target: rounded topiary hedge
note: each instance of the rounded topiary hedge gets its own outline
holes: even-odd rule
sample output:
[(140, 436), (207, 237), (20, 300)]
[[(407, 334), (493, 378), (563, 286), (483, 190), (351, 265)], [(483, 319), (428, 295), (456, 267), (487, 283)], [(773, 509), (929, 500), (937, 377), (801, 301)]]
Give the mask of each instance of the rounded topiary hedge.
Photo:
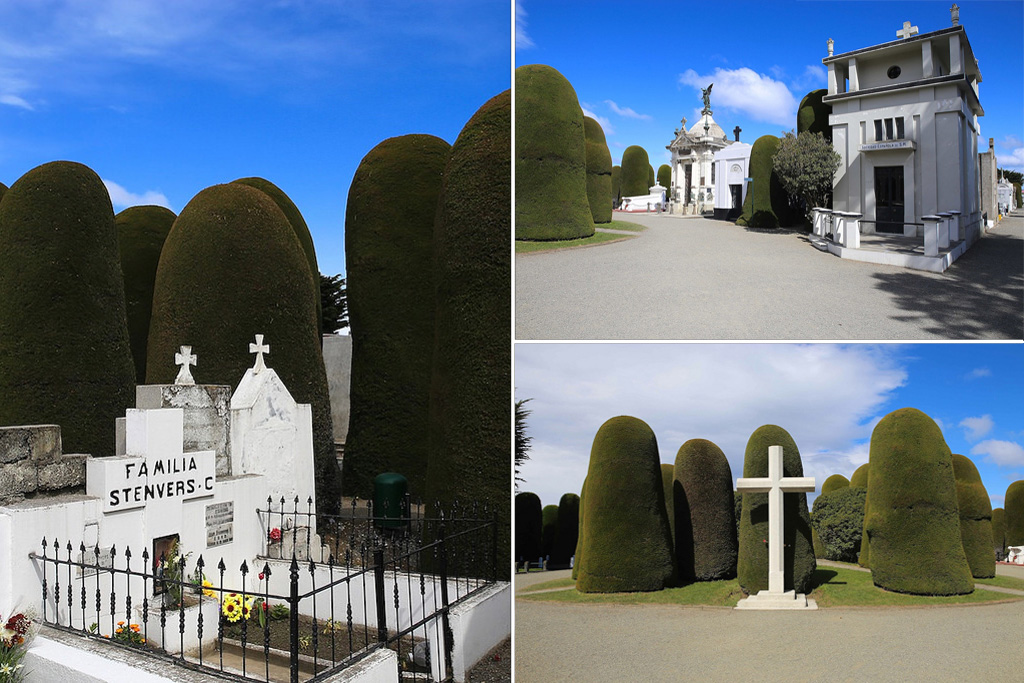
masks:
[(350, 391), (350, 419), (343, 462), (345, 495), (371, 496), (374, 478), (383, 472), (397, 472), (407, 478), (412, 496), (424, 496), (429, 446), (427, 439), (432, 371), (432, 344), (435, 327), (434, 263), (435, 218), (444, 170), (451, 152), (450, 144), (432, 135), (406, 135), (385, 140), (374, 147), (360, 162), (349, 190), (345, 226), (346, 279), (352, 343)]
[(586, 162), (587, 196), (594, 223), (609, 223), (612, 218), (612, 161), (603, 130), (597, 121), (584, 115), (584, 125), (586, 144)]
[(542, 555), (546, 561), (550, 559), (554, 549), (558, 523), (558, 506), (553, 504), (542, 507)]
[(666, 197), (670, 193), (671, 187), (671, 166), (664, 164), (659, 167), (656, 177), (657, 184), (665, 188), (666, 188)]
[(621, 166), (616, 165), (612, 167), (612, 192), (613, 206), (617, 206), (622, 195), (621, 192)]
[(806, 131), (813, 133), (817, 132), (822, 134), (826, 140), (831, 141), (832, 137), (831, 125), (829, 123), (829, 117), (832, 112), (832, 106), (823, 102), (823, 97), (828, 94), (827, 89), (817, 89), (806, 94), (799, 104), (797, 116), (797, 134)]
[(9, 188), (4, 183), (0, 183), (0, 199), (1, 201), (3, 197), (6, 192)]
[(124, 286), (120, 269), (117, 231), (109, 195), (98, 175), (82, 164), (58, 160), (32, 169), (16, 181), (0, 202), (0, 425), (59, 424), (64, 453), (88, 453), (98, 457), (114, 455), (114, 419), (125, 415), (125, 409), (134, 405), (135, 375), (127, 326)]
[(146, 374), (147, 346), (151, 319), (154, 282), (163, 244), (176, 218), (173, 212), (161, 206), (136, 206), (125, 209), (115, 216), (124, 284), (128, 330), (137, 379), (144, 381)]
[[(868, 478), (870, 470), (870, 463), (865, 463), (856, 469), (850, 479), (850, 487), (857, 487), (867, 490)], [(857, 562), (863, 567), (869, 567), (870, 557), (870, 542), (866, 532), (862, 530), (862, 534)]]
[(581, 488), (578, 519), (578, 532), (571, 576), (574, 582), (577, 580), (583, 557), (582, 553), (585, 529), (585, 525), (584, 514), (586, 498), (586, 477)]
[(577, 580), (577, 589), (583, 592), (623, 592), (660, 590), (672, 581), (674, 573), (672, 553), (655, 435), (647, 424), (635, 417), (621, 416), (606, 421), (598, 431), (593, 442), (583, 501), (584, 529), (581, 546), (583, 558)]
[(648, 167), (648, 192), (650, 191), (650, 187), (654, 186), (656, 178), (656, 175), (653, 166), (649, 164)]
[(869, 463), (865, 463), (858, 467), (851, 476), (848, 486), (855, 487), (867, 488), (868, 476), (870, 467)]
[(992, 549), (992, 515), (991, 502), (977, 468), (968, 457), (953, 453), (952, 458), (955, 479), (960, 521), (961, 538), (972, 576), (976, 578), (992, 578), (995, 574), (995, 559)]
[(566, 493), (560, 498), (557, 517), (557, 528), (554, 547), (549, 564), (549, 569), (564, 569), (569, 567), (577, 545), (579, 529), (579, 517), (580, 497), (573, 493)]
[(873, 431), (870, 444), (870, 468), (864, 527), (870, 542), (870, 566), (874, 583), (881, 588), (904, 593), (934, 595), (949, 595), (971, 593), (974, 586), (961, 538), (956, 486), (951, 453), (937, 424), (924, 413), (912, 408), (903, 408), (889, 414), (880, 421)]
[(268, 180), (258, 177), (249, 177), (238, 179), (232, 182), (248, 185), (264, 192), (276, 203), (285, 215), (301, 245), (309, 265), (311, 275), (317, 285), (315, 303), (318, 328), (318, 333), (322, 334), (322, 304), (319, 291), (320, 275), (313, 240), (307, 225), (300, 211), (287, 194), (276, 185)]
[(594, 224), (587, 196), (587, 158), (583, 115), (574, 88), (558, 71), (549, 66), (536, 64), (518, 67), (515, 71), (516, 103), (516, 172), (515, 239), (540, 240), (562, 240), (586, 237), (594, 234)]
[(670, 532), (670, 539), (675, 543), (675, 534), (674, 525), (675, 521), (673, 497), (674, 473), (674, 464), (661, 463), (660, 467), (664, 497), (665, 497), (666, 513), (669, 524)]
[(1005, 512), (1004, 508), (994, 508), (992, 512), (992, 526), (993, 546), (994, 550), (1000, 553), (1005, 553), (1006, 548), (1005, 537)]
[(1007, 546), (1017, 546), (1024, 545), (1024, 480), (1019, 480), (1010, 484), (1006, 491), (1004, 499), (1005, 521), (1005, 541)]
[(857, 558), (863, 529), (864, 509), (866, 489), (859, 487), (842, 487), (820, 495), (814, 501), (811, 516), (815, 531), (815, 557), (834, 561), (855, 562)]
[(498, 579), (508, 579), (511, 515), (509, 493), (512, 487), (510, 436), (514, 430), (507, 398), (497, 387), (511, 387), (511, 306), (509, 290), (511, 279), (511, 251), (508, 244), (511, 227), (511, 92), (506, 90), (482, 105), (464, 127), (452, 148), (438, 202), (434, 244), (436, 325), (433, 340), (433, 380), (431, 388), (429, 436), (430, 445), (427, 478), (427, 500), (446, 504), (454, 500), (486, 505), (498, 524)]
[(340, 480), (334, 444), (326, 373), (320, 350), (313, 296), (316, 286), (299, 242), (281, 209), (263, 192), (238, 182), (209, 187), (197, 194), (179, 214), (165, 242), (155, 280), (152, 318), (148, 343), (147, 382), (159, 384), (173, 382), (178, 370), (172, 359), (181, 344), (191, 345), (202, 362), (192, 371), (197, 383), (237, 385), (254, 360), (248, 349), (256, 334), (263, 334), (271, 349), (265, 363), (276, 371), (297, 402), (311, 404), (318, 513), (337, 511), (340, 500)]
[[(740, 585), (746, 593), (753, 594), (768, 588), (768, 493), (743, 493), (742, 512), (740, 527), (737, 575)], [(809, 592), (813, 573), (816, 568), (809, 512), (805, 493), (786, 493), (784, 497), (784, 561), (785, 589), (804, 593)], [(743, 477), (768, 477), (768, 450), (770, 446), (781, 446), (783, 450), (783, 475), (787, 477), (803, 477), (803, 469), (799, 451), (795, 442), (786, 430), (774, 425), (764, 425), (753, 432), (746, 447)]]
[(674, 506), (675, 554), (680, 581), (709, 581), (733, 578), (736, 574), (738, 548), (736, 534), (733, 490), (734, 482), (727, 458), (715, 443), (703, 439), (691, 439), (683, 444), (677, 452), (674, 468), (673, 496)]
[(780, 145), (780, 139), (771, 135), (766, 135), (757, 139), (752, 146), (749, 164), (750, 176), (753, 180), (743, 207), (742, 214), (737, 220), (737, 224), (753, 227), (774, 228), (788, 224), (791, 220), (788, 198), (774, 169), (774, 156)]
[(833, 474), (826, 478), (822, 485), (820, 490), (821, 494), (826, 494), (839, 489), (850, 487), (850, 481), (844, 476), (840, 474)]
[(515, 542), (515, 560), (518, 563), (522, 562), (535, 563), (542, 554), (542, 509), (541, 502), (538, 496), (531, 492), (525, 492), (515, 495), (515, 521), (516, 525)]
[[(819, 498), (833, 491), (848, 487), (851, 484), (847, 478), (839, 474), (829, 475), (821, 486), (820, 494)], [(817, 526), (814, 522), (814, 510), (812, 507), (812, 539), (816, 558), (831, 559), (827, 557), (827, 550), (819, 535)], [(817, 499), (814, 504), (817, 505)]]
[(648, 195), (649, 191), (648, 181), (650, 168), (648, 155), (645, 149), (636, 145), (625, 148), (622, 157), (620, 176), (620, 197)]

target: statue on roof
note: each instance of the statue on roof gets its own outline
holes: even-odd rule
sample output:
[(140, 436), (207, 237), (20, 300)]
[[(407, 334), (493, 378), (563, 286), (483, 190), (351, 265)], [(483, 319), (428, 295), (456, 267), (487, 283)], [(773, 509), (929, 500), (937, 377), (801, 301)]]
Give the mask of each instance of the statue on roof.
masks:
[(713, 87), (713, 83), (705, 89), (702, 88), (702, 96), (704, 107), (702, 114), (710, 113), (710, 94)]

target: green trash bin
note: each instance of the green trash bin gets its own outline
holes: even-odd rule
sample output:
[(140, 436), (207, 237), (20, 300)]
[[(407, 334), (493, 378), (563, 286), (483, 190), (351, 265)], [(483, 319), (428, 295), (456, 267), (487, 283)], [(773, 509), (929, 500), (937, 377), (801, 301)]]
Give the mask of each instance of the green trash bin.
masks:
[(408, 486), (407, 480), (403, 475), (391, 472), (387, 472), (377, 475), (374, 480), (373, 509), (374, 522), (377, 526), (387, 529), (393, 529), (405, 526), (408, 522), (408, 512), (406, 508), (406, 504)]

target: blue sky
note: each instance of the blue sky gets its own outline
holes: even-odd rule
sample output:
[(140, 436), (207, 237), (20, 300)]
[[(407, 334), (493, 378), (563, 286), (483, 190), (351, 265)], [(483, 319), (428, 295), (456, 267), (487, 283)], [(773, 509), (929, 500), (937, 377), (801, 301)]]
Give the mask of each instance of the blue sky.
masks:
[(285, 0), (250, 2), (235, 0), (7, 0), (0, 4), (0, 181), (10, 186), (31, 167), (65, 158), (87, 164), (107, 182), (116, 212), (135, 203), (164, 203), (177, 213), (203, 188), (247, 176), (261, 176), (280, 186), (302, 211), (314, 238), (322, 273), (344, 272), (344, 210), (350, 182), (363, 155), (385, 138), (411, 133), (430, 133), (452, 143), (467, 120), (489, 98), (510, 87), (511, 8), (507, 0), (403, 0), (384, 2), (365, 0)]
[(520, 471), (519, 491), (537, 492), (544, 505), (557, 504), (562, 493), (580, 491), (587, 470), (593, 437), (603, 422), (618, 415), (631, 415), (647, 422), (656, 434), (662, 463), (673, 463), (679, 446), (691, 438), (706, 438), (716, 443), (727, 455), (734, 477), (741, 476), (745, 445), (751, 433), (762, 424), (776, 424), (788, 430), (800, 449), (805, 472), (820, 484), (831, 474), (849, 475), (868, 459), (871, 430), (885, 414), (904, 407), (918, 408), (937, 421), (952, 452), (968, 456), (978, 468), (994, 507), (1001, 507), (1007, 486), (1024, 476), (1024, 344), (835, 345), (831, 344), (577, 344), (517, 343), (515, 349), (515, 398), (530, 398), (528, 429), (534, 440), (530, 459)]
[[(820, 1), (745, 2), (730, 0), (704, 3), (654, 2), (631, 6), (606, 0), (516, 0), (516, 64), (544, 63), (558, 69), (575, 88), (583, 109), (602, 123), (615, 165), (628, 145), (645, 147), (655, 168), (671, 159), (666, 148), (685, 115), (688, 129), (697, 121), (702, 106), (700, 89), (714, 81), (711, 100), (714, 117), (731, 139), (734, 126), (742, 127), (741, 140), (752, 143), (758, 136), (795, 129), (795, 109), (807, 91), (827, 87), (827, 71), (820, 62), (827, 54), (826, 40), (833, 37), (837, 54), (898, 39), (894, 33), (909, 19), (923, 34), (951, 26), (950, 0), (902, 2)], [(987, 115), (980, 120), (979, 152), (988, 149), (988, 137), (995, 138), (999, 166), (1024, 171), (1024, 89), (1020, 86), (1024, 54), (1024, 3), (1015, 0), (980, 2), (960, 0), (960, 19), (981, 68), (980, 98)]]

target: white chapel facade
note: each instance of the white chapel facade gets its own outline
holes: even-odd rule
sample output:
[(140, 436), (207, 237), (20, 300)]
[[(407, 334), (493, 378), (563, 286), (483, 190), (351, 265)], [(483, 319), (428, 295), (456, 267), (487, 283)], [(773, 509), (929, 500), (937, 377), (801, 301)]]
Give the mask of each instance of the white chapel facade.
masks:
[(669, 196), (673, 213), (695, 214), (712, 210), (715, 204), (716, 171), (714, 162), (716, 153), (732, 144), (721, 127), (713, 120), (710, 105), (711, 85), (704, 92), (704, 105), (700, 119), (687, 130), (685, 117), (681, 120), (682, 126), (675, 131), (675, 138), (667, 147), (671, 154), (671, 185)]

